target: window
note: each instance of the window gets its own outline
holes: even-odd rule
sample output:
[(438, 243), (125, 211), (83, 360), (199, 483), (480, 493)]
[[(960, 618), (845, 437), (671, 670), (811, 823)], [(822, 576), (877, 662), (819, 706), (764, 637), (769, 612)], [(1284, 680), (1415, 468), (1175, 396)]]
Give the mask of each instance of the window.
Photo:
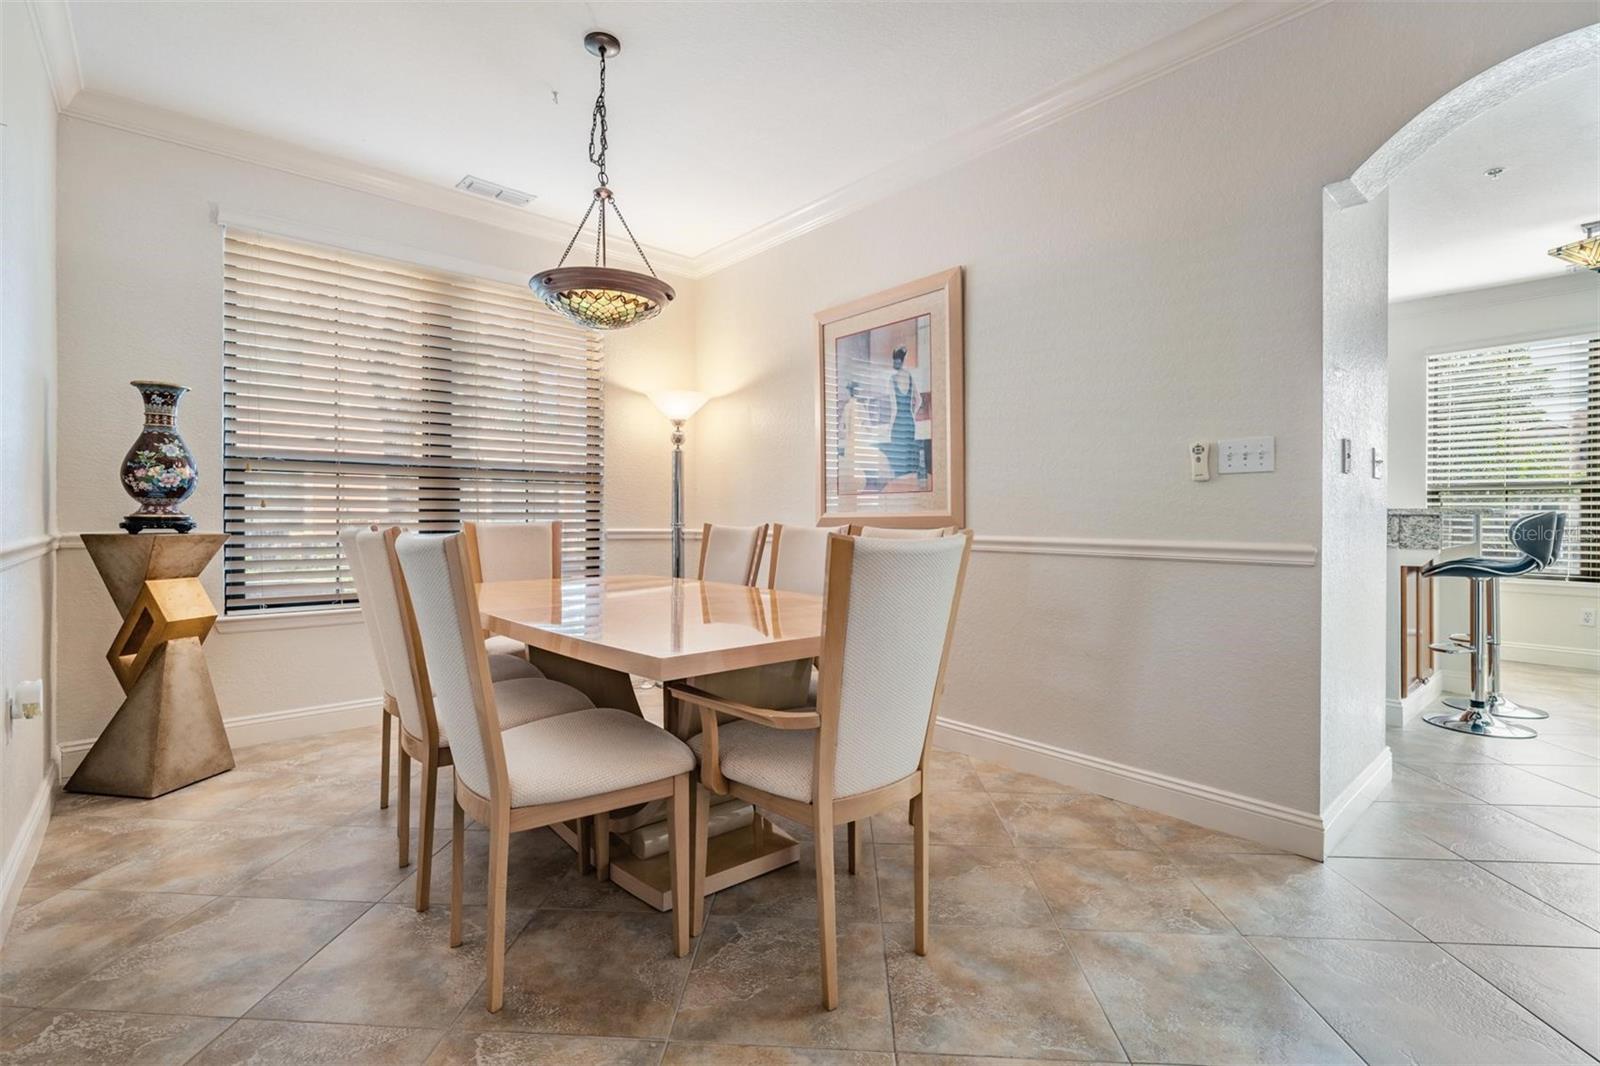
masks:
[[(1427, 493), (1430, 506), (1494, 509), (1483, 516), (1483, 546), (1487, 555), (1509, 558), (1519, 557), (1506, 540), (1509, 522), (1531, 511), (1559, 509), (1569, 516), (1561, 554), (1541, 577), (1600, 582), (1600, 340), (1581, 336), (1430, 356), (1427, 365)], [(1471, 540), (1471, 517), (1450, 520), (1453, 541)]]
[(377, 522), (436, 532), (455, 530), (463, 519), (562, 519), (566, 574), (598, 574), (600, 567), (603, 438), (601, 356), (598, 341), (548, 310), (526, 289), (264, 236), (228, 231), (225, 250), (224, 443), (225, 610), (232, 614), (355, 603), (354, 587), (336, 538), (341, 526)]

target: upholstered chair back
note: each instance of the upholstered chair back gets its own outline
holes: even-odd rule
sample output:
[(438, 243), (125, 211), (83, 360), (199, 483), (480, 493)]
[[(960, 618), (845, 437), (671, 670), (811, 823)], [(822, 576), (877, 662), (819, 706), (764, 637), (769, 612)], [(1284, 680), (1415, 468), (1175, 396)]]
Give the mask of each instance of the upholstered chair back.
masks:
[(826, 559), (831, 529), (773, 524), (768, 543), (767, 583), (769, 588), (795, 591), (821, 596), (826, 582)]
[(361, 530), (356, 533), (355, 555), (359, 560), (365, 587), (360, 590), (364, 613), (369, 625), (375, 627), (387, 661), (393, 687), (389, 692), (396, 702), (402, 724), (409, 735), (421, 738), (429, 737), (423, 691), (428, 675), (425, 659), (412, 648), (407, 633), (408, 623), (404, 584), (397, 581), (389, 555), (385, 531)]
[(537, 580), (561, 577), (561, 523), (557, 521), (533, 521), (529, 522), (484, 522), (464, 523), (463, 527), (476, 549), (475, 581)]
[[(908, 776), (919, 767), (931, 725), (970, 544), (969, 534), (934, 539), (831, 537), (818, 705), (823, 717), (836, 716), (835, 796), (847, 796), (885, 786)], [(843, 620), (843, 641), (827, 631)], [(849, 597), (846, 605), (836, 602), (840, 595)]]
[(884, 527), (860, 525), (851, 527), (850, 533), (864, 537), (888, 539), (921, 539), (947, 537), (959, 531), (954, 527), (914, 528)]
[(708, 525), (703, 526), (699, 576), (699, 580), (749, 585), (754, 584), (756, 568), (766, 536), (767, 527), (763, 525), (749, 527)]
[(404, 533), (395, 544), (409, 593), (423, 652), (427, 659), (434, 712), (450, 741), (455, 771), (460, 781), (478, 795), (491, 799), (491, 780), (505, 780), (505, 766), (476, 599), (461, 534), (443, 535)]
[(362, 613), (364, 626), (368, 634), (383, 690), (386, 696), (395, 697), (395, 682), (387, 651), (383, 644), (375, 613), (369, 606), (368, 582), (357, 545), (357, 536), (362, 527), (347, 527), (339, 531), (339, 541), (343, 555), (350, 567)]

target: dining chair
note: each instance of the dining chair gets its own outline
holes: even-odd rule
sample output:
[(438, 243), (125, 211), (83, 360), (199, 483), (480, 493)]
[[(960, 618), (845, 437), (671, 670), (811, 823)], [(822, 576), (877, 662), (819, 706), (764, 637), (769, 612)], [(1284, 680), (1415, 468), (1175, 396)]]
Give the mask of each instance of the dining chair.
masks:
[(832, 529), (772, 523), (767, 546), (767, 585), (769, 589), (783, 589), (815, 595), (824, 594), (827, 549)]
[(689, 949), (689, 813), (694, 755), (682, 741), (628, 710), (590, 707), (501, 730), (500, 694), (489, 678), (476, 593), (461, 534), (436, 536), (410, 533), (399, 536), (394, 547), (416, 610), (417, 633), (431, 667), (433, 705), (452, 742), (454, 770), (450, 945), (461, 945), (465, 814), (489, 827), (486, 1009), (498, 1013), (504, 997), (507, 872), (510, 834), (573, 819), (582, 823), (597, 814), (670, 796), (670, 879), (674, 902), (673, 947), (679, 958)]
[[(535, 580), (558, 578), (562, 575), (562, 523), (558, 521), (530, 521), (526, 522), (462, 522), (472, 581)], [(527, 648), (513, 638), (485, 633), (485, 641), (490, 654), (514, 654), (527, 659)]]
[[(357, 532), (355, 546), (366, 581), (366, 609), (375, 626), (394, 681), (399, 724), (400, 772), (398, 812), (399, 866), (409, 865), (410, 829), (410, 762), (415, 758), (421, 765), (421, 806), (419, 822), (416, 910), (428, 910), (431, 879), (432, 840), (439, 768), (454, 764), (450, 739), (436, 719), (427, 663), (416, 635), (416, 623), (408, 592), (392, 549), (399, 529)], [(485, 666), (496, 692), (502, 729), (594, 706), (579, 690), (544, 677), (526, 661), (507, 656), (492, 656), (503, 664), (498, 682), (486, 656)]]
[[(840, 824), (849, 825), (852, 859), (858, 839), (854, 828), (861, 819), (909, 800), (914, 828), (914, 949), (926, 955), (928, 934), (929, 840), (926, 768), (934, 723), (971, 544), (971, 532), (946, 538), (873, 540), (833, 534), (828, 545), (819, 698), (814, 708), (772, 709), (733, 702), (679, 682), (667, 687), (676, 700), (699, 708), (701, 732), (689, 740), (701, 760), (693, 883), (695, 925), (703, 920), (705, 876), (704, 817), (710, 793), (732, 794), (763, 809), (812, 825), (815, 852), (823, 1007), (838, 1007), (833, 829)], [(720, 725), (719, 713), (738, 720)]]
[(917, 528), (887, 527), (852, 524), (847, 527), (849, 535), (874, 538), (897, 539), (924, 539), (950, 536), (960, 532), (960, 528), (955, 526), (945, 527)]
[(699, 580), (748, 585), (755, 585), (757, 566), (767, 534), (767, 525), (747, 527), (706, 524), (702, 530), (699, 566), (697, 576)]

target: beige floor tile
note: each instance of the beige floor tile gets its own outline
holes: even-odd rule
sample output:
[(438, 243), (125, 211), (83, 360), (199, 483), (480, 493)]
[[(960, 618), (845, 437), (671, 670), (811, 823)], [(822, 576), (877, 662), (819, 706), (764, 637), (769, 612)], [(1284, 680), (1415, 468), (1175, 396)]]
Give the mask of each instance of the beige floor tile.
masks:
[[(1037, 1066), (1038, 1059), (980, 1056), (949, 1055), (899, 1054), (896, 1060), (899, 1066)], [(1111, 1066), (1106, 1063), (1088, 1063), (1084, 1066)]]
[[(1503, 861), (1600, 862), (1600, 854), (1554, 833), (1530, 826), (1528, 822), (1491, 805), (1431, 804), (1390, 804), (1376, 805), (1368, 811), (1375, 824), (1389, 824), (1449, 850), (1452, 855), (1474, 860)], [(1337, 855), (1355, 854), (1353, 847), (1347, 840), (1334, 848)], [(1364, 815), (1351, 834), (1359, 840), (1368, 816)], [(1442, 858), (1446, 856), (1420, 853), (1384, 857)]]
[(1181, 864), (1190, 877), (1242, 934), (1301, 937), (1328, 937), (1385, 940), (1423, 940), (1421, 935), (1323, 863), (1291, 855), (1234, 855), (1184, 858)]
[[(372, 907), (315, 956), (250, 1010), (250, 1017), (385, 1026), (409, 1026), (438, 1029), (449, 1026), (486, 978), (485, 907), (464, 908), (463, 946), (449, 948), (449, 909), (447, 901), (423, 914), (404, 904), (380, 904)], [(507, 918), (507, 938), (513, 940), (528, 918), (527, 911), (509, 911)]]
[(548, 878), (540, 905), (541, 909), (598, 910), (649, 915), (660, 913), (611, 881), (600, 882), (592, 871), (581, 874), (576, 871), (576, 852), (569, 848), (561, 863), (559, 873)]
[(548, 1063), (552, 1066), (656, 1066), (664, 1048), (660, 1042), (610, 1038), (556, 1036), (530, 1033), (456, 1031), (446, 1035), (427, 1062), (427, 1066), (510, 1066), (514, 1064)]
[(1425, 766), (1442, 763), (1497, 763), (1493, 752), (1504, 745), (1518, 743), (1512, 740), (1499, 741), (1489, 738), (1473, 737), (1436, 727), (1414, 718), (1402, 729), (1387, 729), (1386, 738), (1395, 761), (1409, 765)]
[(1122, 810), (1139, 826), (1140, 830), (1152, 843), (1169, 852), (1239, 854), (1244, 853), (1279, 854), (1282, 850), (1269, 845), (1224, 833), (1129, 804), (1119, 804)]
[[(1331, 848), (1329, 854), (1339, 856), (1421, 859), (1455, 859), (1461, 857), (1423, 833), (1420, 825), (1421, 819), (1414, 809), (1417, 805), (1389, 802), (1375, 803), (1364, 812), (1353, 827)], [(1481, 802), (1473, 805), (1473, 810), (1493, 810)]]
[(732, 1045), (673, 1043), (668, 1045), (660, 1066), (895, 1066), (896, 1057), (888, 1052), (862, 1051), (746, 1045)]
[(992, 794), (1006, 794), (1085, 795), (1084, 791), (1047, 778), (1015, 770), (999, 763), (975, 760), (973, 764), (983, 788)]
[[(510, 909), (532, 910), (542, 904), (560, 878), (576, 868), (576, 852), (546, 828), (511, 834), (508, 854), (507, 902)], [(469, 829), (465, 834), (463, 873), (463, 900), (470, 905), (487, 905), (488, 833)], [(452, 851), (447, 844), (435, 853), (430, 881), (430, 904), (449, 905)], [(413, 865), (407, 868), (403, 880), (383, 898), (386, 903), (414, 903), (416, 887), (415, 858), (413, 854)], [(395, 862), (391, 851), (390, 862)]]
[[(395, 833), (387, 830), (340, 827), (319, 832), (312, 840), (278, 860), (229, 893), (233, 895), (271, 897), (363, 901), (374, 902), (382, 899), (407, 877), (407, 868), (399, 867)], [(448, 844), (448, 838), (435, 833), (433, 850), (436, 854)], [(419, 846), (414, 836), (412, 849)], [(443, 858), (448, 865), (448, 851)]]
[(1600, 954), (1593, 949), (1447, 944), (1442, 947), (1594, 1057), (1600, 1058), (1600, 1012), (1595, 1009), (1600, 1000)]
[[(1025, 861), (1014, 848), (979, 848), (954, 845), (934, 845), (929, 848), (930, 922), (943, 925), (1051, 926), (1052, 915)], [(914, 917), (914, 846), (885, 844), (878, 847), (878, 888), (882, 903), (882, 917), (884, 922), (911, 922)]]
[(1478, 804), (1484, 801), (1442, 783), (1423, 773), (1397, 762), (1392, 769), (1393, 774), (1390, 785), (1377, 797), (1377, 802), (1397, 802), (1439, 804)]
[(832, 1012), (820, 1009), (819, 938), (815, 921), (744, 917), (713, 917), (708, 919), (671, 1033), (674, 1042), (775, 1045), (888, 1051), (893, 1048), (881, 926), (865, 923), (839, 924), (837, 937), (840, 1007)]
[(1600, 929), (1600, 866), (1550, 863), (1516, 863), (1486, 862), (1478, 865), (1544, 902), (1596, 929)]
[(1600, 808), (1573, 807), (1529, 806), (1517, 805), (1499, 808), (1506, 813), (1533, 824), (1580, 844), (1591, 850), (1600, 852)]
[(66, 1010), (38, 1010), (0, 1031), (0, 1061), (12, 1066), (165, 1066), (186, 1061), (230, 1024), (228, 1019), (120, 1013), (97, 1013)]
[[(737, 916), (789, 918), (814, 922), (817, 914), (814, 846), (808, 842), (801, 845), (801, 860), (784, 868), (721, 891), (714, 896), (708, 912), (720, 916)], [(842, 843), (835, 848), (835, 903), (839, 923), (878, 922), (880, 915), (880, 886), (877, 871), (876, 848), (871, 844), (862, 845), (862, 861), (855, 876), (847, 873), (847, 852)]]
[(410, 1066), (423, 1064), (443, 1034), (439, 1031), (424, 1029), (256, 1020), (245, 1019), (237, 1021), (186, 1066), (383, 1066)]
[[(1086, 794), (1079, 796), (1055, 795), (1007, 795), (991, 796), (998, 815), (1017, 846), (1028, 847), (1133, 850), (1157, 850), (1157, 845), (1141, 831), (1122, 805), (1103, 797)], [(936, 843), (938, 822), (933, 822)]]
[(1188, 877), (1174, 857), (1158, 852), (1118, 851), (1061, 851), (1045, 849), (1019, 849), (1030, 865), (1034, 878), (1062, 929), (1199, 933), (1232, 931), (1232, 926)]
[(296, 780), (280, 774), (249, 769), (234, 769), (118, 811), (122, 816), (151, 818), (177, 821), (209, 821), (226, 820), (233, 809), (260, 801), (265, 797), (292, 786)]
[(568, 1035), (603, 1035), (658, 1039), (666, 1037), (691, 959), (672, 955), (671, 915), (552, 910), (536, 912), (507, 952), (504, 1003), (501, 1013), (488, 1014), (481, 989), (467, 1005), (456, 1025), (469, 1029), (519, 1030)]
[(23, 893), (21, 904), (26, 906), (65, 888), (75, 887), (126, 860), (140, 856), (157, 847), (179, 841), (194, 828), (190, 823), (156, 821), (111, 816), (52, 819)]
[[(244, 804), (230, 812), (227, 817), (233, 820), (326, 826), (349, 825), (392, 828), (395, 824), (397, 792), (391, 791), (391, 806), (386, 813), (378, 807), (376, 773), (371, 776), (286, 775), (287, 785), (255, 802)], [(447, 802), (436, 826), (448, 832), (450, 822)], [(416, 833), (419, 818), (416, 809), (420, 801), (420, 792), (414, 792), (412, 826)]]
[[(1600, 766), (1591, 764), (1586, 766), (1564, 765), (1542, 765), (1526, 767), (1530, 772), (1537, 776), (1560, 784), (1592, 798), (1589, 806), (1600, 805)], [(1505, 800), (1501, 802), (1522, 802), (1519, 800)], [(1572, 805), (1586, 805), (1575, 801)], [(1553, 802), (1542, 800), (1538, 802)]]
[(930, 752), (928, 772), (930, 793), (950, 791), (983, 791), (984, 787), (972, 759), (961, 753), (934, 749)]
[(945, 926), (930, 931), (929, 954), (916, 956), (910, 925), (885, 925), (896, 1050), (909, 1052), (1110, 1061), (1126, 1061), (1120, 1045), (1062, 936), (1052, 930)]
[[(1600, 800), (1595, 796), (1526, 769), (1501, 763), (1463, 765), (1438, 763), (1425, 766), (1412, 766), (1418, 771), (1458, 790), (1493, 804), (1559, 805), (1566, 806), (1595, 806)], [(1595, 775), (1584, 768), (1576, 768), (1588, 779)], [(1540, 767), (1546, 773), (1570, 768)]]
[(109, 890), (225, 894), (314, 837), (317, 831), (307, 827), (262, 823), (258, 824), (194, 822), (184, 824), (182, 830), (163, 836), (120, 863), (83, 882), (77, 887)]
[(18, 1021), (25, 1016), (33, 1012), (34, 1008), (0, 1003), (0, 1030), (4, 1030), (13, 1023)]
[(1267, 939), (1253, 941), (1265, 956), (1360, 1055), (1370, 1062), (1452, 1063), (1456, 1064), (1577, 1063), (1589, 1058), (1578, 1048), (1435, 945), (1343, 940)]
[(218, 899), (194, 911), (155, 938), (119, 956), (53, 1001), (56, 1006), (165, 1013), (240, 1016), (361, 914), (364, 904), (256, 899)]
[[(1541, 766), (1594, 767), (1600, 766), (1600, 759), (1579, 750), (1571, 744), (1575, 740), (1581, 745), (1583, 738), (1568, 738), (1566, 745), (1539, 738), (1519, 742), (1496, 751), (1496, 757), (1499, 761), (1528, 768)], [(1532, 726), (1537, 729), (1539, 725), (1533, 721)]]
[(1135, 1062), (1190, 1063), (1360, 1063), (1354, 1052), (1242, 937), (1231, 935), (1191, 935), (1128, 933), (1070, 933), (1068, 940), (1128, 1054)]
[[(975, 792), (931, 792), (928, 802), (930, 837), (933, 843), (985, 846), (1009, 846), (1012, 842), (988, 794)], [(880, 843), (911, 843), (914, 835), (906, 811), (897, 807), (873, 816), (870, 821), (874, 841)]]
[(154, 937), (186, 915), (210, 901), (211, 896), (96, 892), (68, 889), (14, 915), (0, 955), (0, 1002), (44, 1005), (122, 953)]
[(1466, 943), (1513, 943), (1554, 946), (1600, 946), (1600, 934), (1470, 863), (1451, 861), (1332, 858), (1327, 864), (1431, 940)]

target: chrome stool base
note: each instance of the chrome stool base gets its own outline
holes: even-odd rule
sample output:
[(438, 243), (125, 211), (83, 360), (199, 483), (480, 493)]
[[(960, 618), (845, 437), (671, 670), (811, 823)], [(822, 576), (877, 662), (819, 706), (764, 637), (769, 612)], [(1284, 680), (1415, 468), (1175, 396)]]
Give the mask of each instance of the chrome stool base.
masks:
[(1424, 721), (1432, 725), (1459, 732), (1502, 739), (1527, 739), (1536, 737), (1537, 733), (1531, 728), (1500, 721), (1485, 708), (1473, 708), (1469, 706), (1458, 713), (1440, 713), (1424, 716)]
[[(1489, 704), (1490, 713), (1496, 718), (1519, 720), (1541, 720), (1550, 718), (1549, 713), (1543, 710), (1524, 706), (1500, 695), (1492, 695)], [(1449, 697), (1441, 701), (1448, 707), (1462, 711), (1470, 710), (1470, 699), (1463, 697)]]

